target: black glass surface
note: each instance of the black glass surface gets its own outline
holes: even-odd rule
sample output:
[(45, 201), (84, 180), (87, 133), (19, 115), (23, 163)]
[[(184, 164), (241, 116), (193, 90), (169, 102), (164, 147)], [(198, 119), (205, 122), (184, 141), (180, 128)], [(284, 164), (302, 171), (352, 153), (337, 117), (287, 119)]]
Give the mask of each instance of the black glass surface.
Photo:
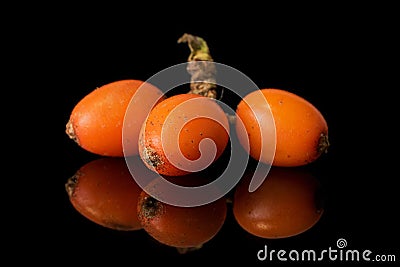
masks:
[[(40, 207), (40, 212), (28, 216), (39, 225), (34, 231), (34, 238), (29, 238), (29, 243), (19, 245), (20, 249), (33, 249), (39, 238), (43, 238), (38, 254), (33, 257), (45, 260), (51, 254), (60, 261), (71, 264), (81, 261), (91, 263), (113, 261), (118, 264), (136, 265), (140, 262), (184, 263), (188, 264), (221, 262), (231, 265), (237, 262), (248, 262), (248, 266), (278, 264), (293, 264), (293, 262), (282, 262), (277, 259), (260, 261), (256, 254), (267, 246), (269, 250), (312, 250), (319, 251), (337, 248), (337, 240), (342, 239), (347, 241), (346, 249), (373, 251), (370, 256), (379, 254), (394, 255), (399, 259), (397, 223), (395, 217), (398, 207), (395, 197), (397, 193), (392, 181), (397, 179), (397, 175), (385, 167), (392, 166), (393, 158), (379, 150), (380, 146), (390, 146), (392, 138), (381, 132), (382, 127), (387, 128), (377, 121), (372, 100), (381, 101), (365, 91), (366, 80), (372, 77), (357, 69), (361, 62), (369, 62), (358, 50), (360, 42), (348, 32), (342, 32), (346, 27), (325, 20), (320, 28), (310, 24), (295, 24), (279, 29), (260, 27), (256, 29), (241, 28), (232, 33), (225, 31), (225, 27), (190, 28), (181, 26), (144, 29), (137, 25), (128, 32), (101, 28), (83, 30), (74, 26), (71, 30), (61, 29), (53, 40), (53, 57), (49, 62), (54, 83), (52, 91), (58, 116), (51, 115), (53, 145), (42, 159), (45, 164), (48, 157), (54, 164), (48, 167), (44, 166), (41, 187), (45, 192), (34, 206)], [(159, 71), (175, 64), (186, 62), (190, 49), (184, 44), (175, 42), (185, 31), (202, 37), (207, 40), (214, 60), (233, 67), (246, 74), (260, 87), (280, 88), (294, 92), (307, 99), (317, 107), (325, 117), (329, 127), (330, 146), (327, 153), (311, 164), (304, 167), (322, 184), (324, 196), (324, 213), (316, 225), (302, 234), (288, 238), (270, 240), (253, 236), (243, 230), (235, 220), (229, 202), (226, 221), (218, 234), (200, 249), (183, 254), (175, 248), (158, 243), (143, 230), (129, 231), (119, 231), (103, 227), (82, 216), (71, 204), (65, 189), (65, 183), (81, 166), (101, 157), (86, 151), (75, 144), (65, 133), (65, 125), (74, 106), (83, 97), (97, 87), (121, 79), (147, 79)], [(225, 91), (222, 100), (234, 109), (240, 100), (235, 94)], [(186, 88), (178, 88), (170, 94), (185, 92)], [(332, 260), (325, 258), (323, 262), (338, 263), (340, 259)], [(50, 113), (48, 119), (44, 124), (50, 124)]]

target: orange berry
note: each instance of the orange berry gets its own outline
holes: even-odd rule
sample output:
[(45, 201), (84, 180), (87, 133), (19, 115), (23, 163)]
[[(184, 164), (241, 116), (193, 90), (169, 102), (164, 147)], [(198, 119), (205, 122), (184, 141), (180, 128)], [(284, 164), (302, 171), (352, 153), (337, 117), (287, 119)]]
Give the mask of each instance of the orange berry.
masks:
[[(240, 142), (253, 158), (265, 163), (270, 164), (270, 158), (262, 155), (271, 155), (270, 151), (274, 148), (275, 141), (272, 137), (276, 136), (276, 147), (275, 154), (272, 165), (277, 166), (300, 166), (313, 162), (324, 152), (326, 152), (329, 145), (328, 138), (328, 126), (326, 121), (318, 109), (308, 101), (298, 95), (284, 90), (283, 89), (263, 89), (249, 93), (239, 103), (236, 110), (237, 116), (242, 120), (243, 124), (236, 123), (236, 131)], [(268, 115), (272, 113), (272, 117)]]
[(137, 141), (141, 126), (152, 107), (156, 101), (164, 99), (161, 90), (151, 84), (138, 80), (119, 80), (102, 86), (92, 91), (77, 103), (71, 113), (70, 118), (66, 126), (66, 132), (71, 139), (75, 140), (77, 144), (86, 150), (93, 153), (104, 156), (115, 156), (120, 157), (124, 156), (122, 135), (125, 115), (130, 102), (139, 88), (142, 93), (140, 99), (135, 99), (136, 103), (134, 116), (129, 116), (129, 120), (126, 127), (129, 127), (129, 134), (124, 141), (129, 144), (125, 152), (125, 156), (138, 155)]
[[(205, 168), (220, 157), (227, 145), (229, 140), (229, 122), (222, 108), (213, 99), (195, 94), (179, 94), (168, 98), (156, 105), (150, 113), (143, 126), (139, 136), (139, 149), (140, 155), (146, 166), (162, 175), (175, 176), (185, 175)], [(201, 142), (207, 139), (212, 142), (204, 142), (203, 151), (201, 151)], [(199, 160), (200, 157), (207, 160)]]

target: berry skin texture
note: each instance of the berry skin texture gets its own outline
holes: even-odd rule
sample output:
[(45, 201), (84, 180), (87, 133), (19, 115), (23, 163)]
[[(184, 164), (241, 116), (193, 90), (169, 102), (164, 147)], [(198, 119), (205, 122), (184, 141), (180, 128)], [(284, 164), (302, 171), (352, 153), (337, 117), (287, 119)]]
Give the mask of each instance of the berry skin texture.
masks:
[(160, 89), (148, 83), (138, 80), (130, 80), (121, 80), (109, 83), (95, 89), (78, 102), (73, 109), (66, 127), (66, 133), (72, 139), (81, 147), (90, 152), (103, 156), (124, 157), (122, 136), (123, 132), (125, 114), (132, 98), (139, 91), (141, 92), (140, 100), (136, 99), (134, 119), (130, 115), (130, 121), (126, 121), (129, 132), (124, 142), (129, 143), (125, 152), (126, 156), (138, 155), (137, 141), (141, 126), (152, 107), (154, 102), (161, 101), (164, 97)]
[[(150, 113), (142, 127), (139, 137), (139, 155), (148, 168), (162, 175), (171, 176), (180, 176), (195, 172), (204, 169), (219, 158), (227, 146), (229, 139), (229, 123), (226, 115), (222, 109), (213, 99), (195, 94), (179, 94), (170, 97), (157, 104)], [(200, 152), (202, 147), (204, 153)]]
[(320, 219), (324, 210), (320, 183), (311, 173), (296, 168), (272, 167), (267, 177), (258, 189), (251, 193), (248, 190), (249, 184), (252, 177), (252, 172), (247, 172), (236, 188), (234, 193), (233, 202), (233, 211), (234, 217), (238, 223), (244, 230), (253, 235), (258, 237), (272, 239), (291, 237), (302, 233), (313, 227)]
[(139, 197), (137, 209), (139, 219), (143, 228), (152, 238), (165, 245), (178, 248), (199, 248), (214, 237), (219, 232), (223, 225), (227, 214), (227, 206), (225, 198), (221, 198), (211, 203), (205, 205), (193, 207), (179, 207), (166, 204), (155, 199), (143, 190)]
[[(316, 160), (322, 154), (327, 151), (329, 145), (328, 138), (328, 126), (325, 119), (318, 109), (305, 99), (293, 93), (281, 89), (265, 88), (248, 94), (239, 103), (236, 110), (237, 115), (243, 122), (244, 128), (242, 124), (236, 124), (236, 131), (239, 141), (252, 158), (271, 165), (271, 159), (262, 156), (268, 155), (267, 151), (274, 148), (272, 130), (275, 126), (276, 146), (275, 154), (272, 164), (273, 166), (290, 167), (300, 166), (308, 164)], [(270, 115), (272, 111), (273, 121)], [(248, 142), (243, 141), (248, 138)]]
[(142, 228), (137, 216), (136, 210), (138, 197), (142, 190), (136, 183), (132, 177), (127, 167), (123, 158), (118, 158), (108, 157), (94, 160), (82, 166), (67, 182), (65, 186), (70, 201), (74, 208), (82, 215), (91, 221), (99, 225), (115, 230), (128, 231), (137, 230)]

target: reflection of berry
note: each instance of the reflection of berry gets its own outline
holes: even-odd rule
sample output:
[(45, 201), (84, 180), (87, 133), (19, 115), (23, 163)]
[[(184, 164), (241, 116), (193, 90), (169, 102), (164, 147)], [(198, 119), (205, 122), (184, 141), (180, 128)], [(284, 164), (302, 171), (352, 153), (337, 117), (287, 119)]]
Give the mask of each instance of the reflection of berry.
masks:
[(71, 203), (76, 210), (85, 217), (98, 224), (116, 230), (136, 230), (142, 228), (138, 220), (136, 211), (137, 203), (137, 199), (141, 191), (141, 189), (132, 178), (123, 158), (102, 158), (90, 162), (81, 167), (74, 176), (69, 179), (65, 186)]
[(223, 226), (227, 212), (227, 207), (225, 199), (223, 198), (209, 204), (195, 207), (179, 207), (166, 204), (155, 199), (143, 191), (139, 196), (137, 210), (139, 219), (145, 231), (156, 240), (163, 244), (179, 248), (198, 248), (213, 238)]
[(258, 189), (251, 193), (247, 190), (253, 173), (249, 171), (238, 185), (234, 193), (233, 206), (233, 211), (235, 219), (243, 229), (252, 234), (264, 238), (281, 238), (295, 236), (309, 229), (318, 222), (322, 215), (324, 210), (320, 187), (318, 180), (308, 172), (294, 168), (272, 167), (267, 177)]

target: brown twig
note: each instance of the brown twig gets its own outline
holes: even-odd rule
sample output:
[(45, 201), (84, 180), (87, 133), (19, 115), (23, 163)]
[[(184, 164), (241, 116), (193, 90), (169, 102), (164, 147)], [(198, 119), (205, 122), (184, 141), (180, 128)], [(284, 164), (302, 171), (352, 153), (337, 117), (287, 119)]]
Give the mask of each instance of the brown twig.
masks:
[(203, 38), (186, 33), (178, 39), (178, 43), (188, 43), (191, 52), (188, 58), (188, 62), (187, 71), (191, 76), (191, 80), (190, 89), (189, 93), (197, 94), (215, 99), (217, 98), (216, 72), (216, 68), (214, 62), (212, 58), (207, 44)]

